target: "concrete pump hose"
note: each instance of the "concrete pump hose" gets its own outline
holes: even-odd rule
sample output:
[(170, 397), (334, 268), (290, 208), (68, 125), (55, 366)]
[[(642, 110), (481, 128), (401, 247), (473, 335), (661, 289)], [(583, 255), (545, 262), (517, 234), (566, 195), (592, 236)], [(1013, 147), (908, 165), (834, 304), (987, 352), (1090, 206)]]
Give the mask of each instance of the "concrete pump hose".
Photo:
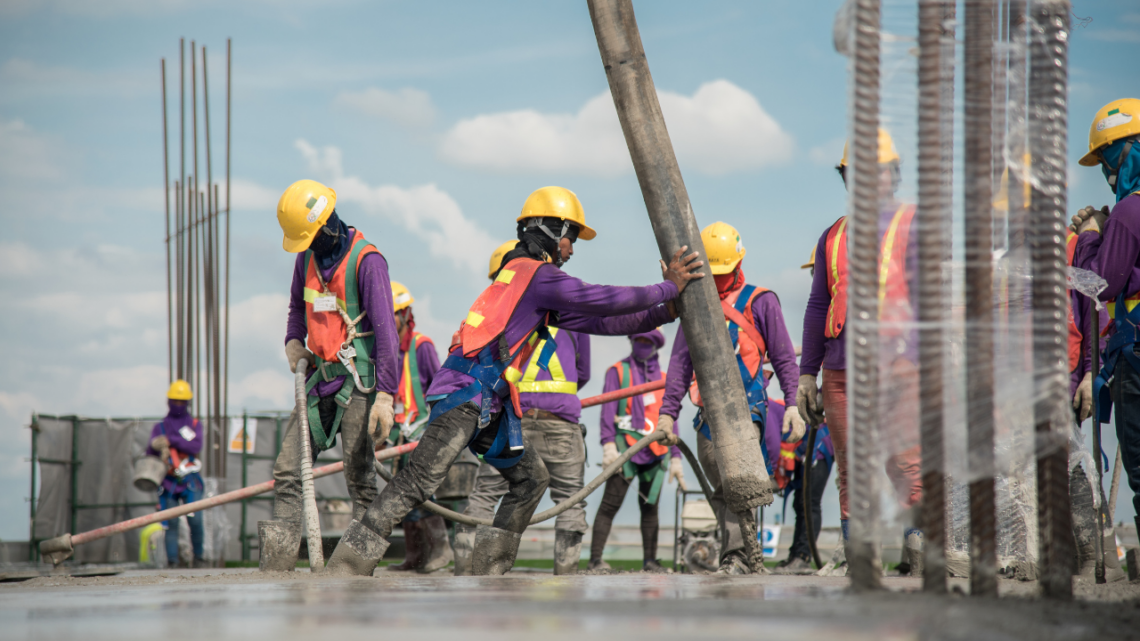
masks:
[[(655, 432), (642, 437), (636, 444), (631, 446), (589, 483), (573, 495), (555, 506), (532, 517), (529, 524), (533, 525), (554, 518), (582, 501), (622, 468), (635, 454), (655, 442), (660, 441), (677, 445), (690, 464), (707, 499), (711, 499), (712, 491), (696, 457), (685, 443), (669, 432)], [(453, 521), (472, 526), (484, 525), (493, 526), (493, 520), (473, 517), (455, 512), (430, 501), (426, 501), (420, 506), (428, 511)], [(394, 476), (378, 462), (375, 467), (378, 473), (385, 481), (390, 482)]]
[(324, 569), (323, 548), (319, 518), (316, 503), (313, 477), (311, 444), (307, 405), (306, 378), (309, 362), (304, 358), (297, 360), (295, 378), (295, 387), (296, 413), (299, 419), (299, 427), (297, 437), (300, 442), (300, 473), (302, 488), (303, 510), (311, 572), (316, 573)]

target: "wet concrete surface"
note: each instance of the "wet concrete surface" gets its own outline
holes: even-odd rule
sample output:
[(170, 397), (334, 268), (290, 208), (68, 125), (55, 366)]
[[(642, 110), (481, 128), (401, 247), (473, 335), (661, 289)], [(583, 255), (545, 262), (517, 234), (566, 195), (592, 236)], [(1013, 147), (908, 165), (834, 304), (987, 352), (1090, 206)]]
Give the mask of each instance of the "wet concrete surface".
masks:
[(1036, 585), (1003, 580), (1001, 599), (975, 599), (955, 593), (938, 599), (918, 594), (918, 579), (886, 578), (887, 591), (866, 595), (851, 594), (846, 579), (796, 576), (726, 577), (630, 573), (620, 575), (563, 577), (518, 573), (502, 577), (409, 576), (381, 571), (374, 578), (334, 579), (303, 572), (262, 574), (254, 570), (190, 570), (186, 571), (130, 571), (118, 576), (93, 578), (46, 577), (0, 586), (0, 630), (4, 639), (198, 639), (203, 641), (273, 639), (411, 639), (433, 638), (556, 641), (560, 640), (721, 638), (776, 639), (1032, 639), (1036, 641), (1090, 639), (1135, 639), (1140, 637), (1140, 584), (1078, 585), (1079, 599), (1072, 603), (1047, 602), (1035, 597)]

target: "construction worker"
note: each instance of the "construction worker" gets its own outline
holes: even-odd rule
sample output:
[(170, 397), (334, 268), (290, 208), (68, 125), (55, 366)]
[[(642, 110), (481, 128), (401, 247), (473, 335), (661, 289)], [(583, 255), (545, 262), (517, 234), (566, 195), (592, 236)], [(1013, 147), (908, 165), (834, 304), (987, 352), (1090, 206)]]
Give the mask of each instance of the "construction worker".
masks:
[[(701, 236), (737, 355), (737, 361), (749, 404), (757, 438), (768, 459), (769, 453), (763, 439), (767, 410), (767, 378), (763, 375), (762, 366), (766, 356), (770, 358), (789, 407), (796, 405), (796, 358), (794, 346), (786, 329), (778, 297), (772, 291), (746, 283), (741, 264), (746, 250), (736, 229), (724, 222), (716, 222), (702, 230)], [(717, 516), (721, 540), (721, 555), (718, 574), (747, 574), (753, 571), (746, 556), (737, 515), (727, 509), (723, 496), (723, 481), (720, 477), (710, 431), (702, 412), (698, 412), (693, 424), (698, 433), (698, 458), (715, 493), (709, 500)], [(692, 362), (683, 329), (679, 328), (673, 345), (658, 429), (672, 430), (686, 390), (694, 404), (700, 409), (702, 403), (693, 372)], [(780, 426), (784, 438), (791, 442), (798, 442), (804, 434), (805, 423), (797, 412), (786, 412)]]
[[(910, 233), (915, 207), (898, 201), (895, 196), (901, 176), (899, 156), (889, 133), (879, 128), (878, 139), (880, 221), (880, 321), (886, 321), (881, 351), (897, 355), (884, 379), (884, 404), (894, 412), (898, 429), (881, 437), (886, 452), (886, 473), (893, 483), (900, 506), (907, 511), (918, 504), (922, 496), (921, 453), (917, 436), (917, 341), (912, 331), (892, 329), (914, 320), (910, 296), (917, 291), (917, 233)], [(846, 542), (849, 511), (847, 465), (847, 398), (844, 324), (847, 316), (847, 216), (841, 217), (820, 236), (814, 255), (823, 257), (821, 269), (814, 269), (813, 283), (805, 314), (798, 390), (799, 412), (810, 423), (821, 424), (825, 413), (833, 442), (839, 474), (841, 524)], [(921, 572), (921, 529), (912, 526), (905, 531), (905, 566), (912, 572)], [(846, 145), (837, 170), (846, 185), (848, 154)], [(815, 378), (823, 367), (822, 397)], [(916, 519), (913, 509), (908, 518)]]
[[(147, 456), (156, 456), (168, 464), (167, 473), (162, 482), (159, 497), (159, 508), (164, 510), (182, 503), (191, 503), (201, 499), (204, 487), (200, 472), (202, 464), (198, 456), (203, 446), (203, 431), (200, 422), (191, 415), (188, 406), (193, 397), (191, 387), (186, 381), (179, 379), (170, 385), (167, 395), (168, 415), (153, 427), (146, 452)], [(203, 556), (204, 531), (201, 512), (196, 512), (187, 516), (193, 555), (192, 567), (205, 567)], [(173, 567), (179, 566), (179, 518), (163, 522), (166, 527), (165, 542), (168, 566)]]
[[(298, 254), (293, 273), (284, 351), (293, 372), (302, 358), (308, 362), (307, 407), (312, 458), (334, 446), (339, 432), (344, 456), (344, 472), (355, 518), (360, 518), (377, 495), (373, 445), (386, 439), (394, 421), (393, 399), (399, 379), (399, 341), (393, 307), (393, 298), (386, 259), (358, 230), (343, 223), (336, 212), (336, 191), (313, 180), (300, 180), (284, 190), (276, 209), (285, 251)], [(297, 558), (301, 533), (300, 447), (297, 438), (300, 421), (296, 408), (291, 415), (273, 471), (275, 481), (274, 520), (259, 523), (261, 569), (266, 570), (293, 571)]]
[[(557, 346), (545, 369), (539, 366), (546, 339), (537, 340), (530, 359), (515, 383), (519, 394), (523, 440), (541, 459), (549, 474), (550, 497), (557, 505), (584, 487), (585, 459), (584, 435), (580, 425), (581, 405), (577, 393), (590, 379), (590, 335), (551, 326), (549, 331)], [(585, 510), (586, 502), (582, 501), (555, 518), (554, 571), (556, 575), (577, 574), (582, 538), (587, 529)], [(493, 466), (483, 461), (478, 469), (474, 488), (464, 514), (481, 518), (493, 518), (498, 501), (509, 493), (509, 481)], [(456, 531), (457, 554), (455, 576), (470, 574), (470, 555), (474, 547), (475, 527), (458, 524)], [(498, 276), (503, 257), (518, 244), (518, 240), (505, 242), (491, 257), (488, 276), (493, 281)]]
[[(393, 305), (399, 342), (401, 365), (394, 412), (394, 425), (388, 441), (395, 445), (418, 439), (426, 423), (427, 411), (423, 393), (430, 385), (440, 365), (433, 341), (425, 335), (415, 331), (415, 320), (411, 305), (414, 299), (407, 287), (392, 280)], [(387, 566), (389, 571), (414, 571), (428, 573), (444, 568), (452, 562), (453, 554), (444, 520), (441, 516), (428, 513), (421, 508), (411, 510), (402, 522), (405, 541), (405, 560), (401, 563)], [(395, 465), (407, 464), (405, 456)]]
[[(608, 479), (594, 523), (588, 570), (611, 569), (601, 557), (615, 517), (634, 478), (638, 479), (638, 501), (643, 552), (643, 572), (664, 572), (656, 556), (659, 529), (658, 504), (664, 480), (676, 478), (684, 488), (681, 454), (676, 445), (671, 448), (659, 443), (655, 443), (637, 453), (623, 467), (621, 472)], [(603, 450), (603, 466), (607, 466), (638, 440), (656, 429), (665, 390), (656, 391), (602, 404), (600, 438)], [(630, 335), (631, 354), (607, 369), (603, 393), (610, 392), (665, 379), (665, 374), (659, 366), (658, 351), (665, 345), (665, 337), (659, 330)]]
[(518, 245), (504, 256), (499, 275), (474, 303), (447, 358), (426, 395), (431, 405), (430, 423), (408, 463), (383, 490), (363, 517), (353, 520), (330, 559), (328, 570), (338, 574), (370, 575), (388, 545), (387, 536), (406, 513), (429, 497), (443, 480), (452, 461), (465, 445), (500, 471), (510, 486), (496, 513), (493, 526), (477, 527), (471, 565), (473, 575), (502, 574), (512, 568), (522, 534), (548, 483), (549, 474), (535, 450), (524, 446), (520, 418), (522, 413), (517, 385), (539, 339), (545, 339), (538, 366), (547, 369), (558, 344), (548, 330), (556, 317), (559, 329), (597, 334), (626, 335), (650, 329), (677, 317), (672, 301), (692, 279), (699, 278), (697, 254), (683, 255), (686, 248), (679, 248), (668, 265), (661, 261), (664, 282), (646, 287), (617, 287), (590, 285), (568, 275), (558, 268), (573, 255), (573, 243), (579, 238), (591, 240), (597, 233), (585, 223), (582, 206), (574, 193), (561, 187), (544, 187), (529, 195), (517, 219)]
[[(1096, 113), (1090, 128), (1088, 153), (1079, 160), (1081, 165), (1091, 167), (1099, 166), (1117, 200), (1111, 209), (1086, 207), (1072, 218), (1079, 235), (1074, 261), (1079, 266), (1093, 271), (1107, 281), (1107, 287), (1098, 294), (1099, 299), (1106, 302), (1111, 323), (1110, 335), (1102, 357), (1102, 368), (1092, 383), (1098, 402), (1099, 421), (1106, 422), (1114, 415), (1122, 463), (1132, 490), (1136, 521), (1140, 527), (1140, 358), (1136, 353), (1140, 315), (1137, 305), (1140, 300), (1140, 99), (1126, 98), (1108, 103)], [(1077, 394), (1088, 388), (1088, 381), (1083, 378)]]

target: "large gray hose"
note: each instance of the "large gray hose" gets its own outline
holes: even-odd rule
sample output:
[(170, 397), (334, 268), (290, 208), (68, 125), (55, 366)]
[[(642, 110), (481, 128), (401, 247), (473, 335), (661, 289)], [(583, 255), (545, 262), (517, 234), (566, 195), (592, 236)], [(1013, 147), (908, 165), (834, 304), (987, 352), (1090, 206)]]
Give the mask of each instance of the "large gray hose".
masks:
[[(532, 525), (551, 519), (578, 504), (623, 467), (635, 454), (651, 444), (673, 435), (669, 432), (657, 431), (645, 436), (629, 448), (614, 461), (604, 468), (602, 472), (583, 488), (567, 499), (546, 511), (533, 516), (530, 521)], [(472, 526), (484, 525), (493, 526), (493, 520), (464, 515), (443, 507), (431, 501), (426, 501), (420, 506), (428, 511), (453, 521)], [(678, 440), (676, 444), (690, 464), (707, 499), (711, 499), (713, 491), (701, 469), (699, 462), (690, 449), (683, 441)], [(378, 474), (389, 483), (394, 476), (378, 462), (375, 466)]]

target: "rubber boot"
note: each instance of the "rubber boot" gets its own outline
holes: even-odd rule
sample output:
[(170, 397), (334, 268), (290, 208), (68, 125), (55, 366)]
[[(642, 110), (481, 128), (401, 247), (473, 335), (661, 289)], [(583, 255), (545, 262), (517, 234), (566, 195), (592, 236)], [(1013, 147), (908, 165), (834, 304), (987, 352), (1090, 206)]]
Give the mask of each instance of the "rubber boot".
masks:
[(471, 576), (471, 559), (474, 546), (476, 527), (457, 523), (455, 527), (454, 566), (454, 576)]
[(355, 519), (346, 530), (328, 562), (325, 570), (329, 575), (344, 576), (371, 576), (391, 543)]
[(421, 540), (431, 550), (424, 554), (425, 559), (421, 567), (416, 570), (420, 573), (430, 573), (447, 567), (455, 559), (448, 537), (447, 527), (442, 516), (433, 515), (419, 521)]
[(555, 529), (554, 575), (570, 575), (577, 574), (581, 552), (583, 533), (560, 529)]
[(1127, 576), (1120, 564), (1120, 560), (1117, 553), (1115, 532), (1113, 527), (1106, 528), (1103, 540), (1103, 549), (1106, 582), (1109, 583), (1125, 580)]
[(510, 571), (513, 566), (521, 540), (521, 534), (489, 526), (480, 525), (476, 530), (471, 566), (471, 575), (480, 576), (503, 575)]
[(921, 530), (915, 528), (911, 528), (905, 533), (904, 546), (904, 556), (909, 568), (908, 576), (915, 577), (922, 577), (924, 573), (924, 536)]
[(388, 571), (408, 571), (419, 570), (425, 562), (427, 543), (425, 533), (422, 526), (423, 519), (415, 521), (404, 521), (403, 525), (405, 544), (405, 559), (401, 563), (388, 566)]
[(1096, 510), (1092, 487), (1083, 468), (1077, 465), (1070, 473), (1070, 492), (1073, 536), (1076, 544), (1076, 574), (1088, 577), (1094, 577), (1097, 562), (1095, 544), (1097, 533)]
[(290, 572), (294, 571), (298, 559), (301, 540), (301, 524), (299, 520), (294, 521), (276, 520), (263, 520), (258, 522), (259, 552), (259, 570), (264, 571), (281, 571)]

